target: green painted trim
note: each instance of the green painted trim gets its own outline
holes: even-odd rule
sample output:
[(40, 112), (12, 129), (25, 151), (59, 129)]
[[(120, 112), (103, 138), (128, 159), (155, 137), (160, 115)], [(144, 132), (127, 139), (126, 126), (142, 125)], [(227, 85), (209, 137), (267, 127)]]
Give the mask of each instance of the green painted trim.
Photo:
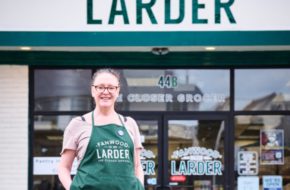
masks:
[(254, 45), (252, 46), (261, 45), (290, 45), (290, 31), (252, 31), (230, 32), (204, 32), (199, 32), (0, 32), (0, 46), (213, 46), (243, 46)]
[(228, 67), (290, 67), (290, 51), (280, 51), (252, 52), (170, 52), (169, 54), (161, 56), (155, 55), (149, 52), (145, 53), (139, 52), (42, 52), (44, 51), (36, 52), (10, 51), (0, 51), (0, 64), (23, 65), (46, 67), (111, 67), (134, 68), (187, 68), (202, 67), (200, 68), (221, 67), (223, 68)]

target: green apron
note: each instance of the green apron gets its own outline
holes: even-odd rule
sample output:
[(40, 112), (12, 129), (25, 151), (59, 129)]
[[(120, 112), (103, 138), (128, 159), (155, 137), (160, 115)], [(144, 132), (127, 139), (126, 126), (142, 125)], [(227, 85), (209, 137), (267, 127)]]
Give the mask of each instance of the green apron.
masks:
[(134, 145), (130, 136), (125, 127), (123, 122), (119, 116), (122, 126), (114, 124), (110, 124), (99, 126), (94, 126), (94, 115), (92, 112), (92, 132), (85, 154), (78, 168), (76, 176), (73, 179), (70, 190), (144, 190), (143, 186), (134, 174)]

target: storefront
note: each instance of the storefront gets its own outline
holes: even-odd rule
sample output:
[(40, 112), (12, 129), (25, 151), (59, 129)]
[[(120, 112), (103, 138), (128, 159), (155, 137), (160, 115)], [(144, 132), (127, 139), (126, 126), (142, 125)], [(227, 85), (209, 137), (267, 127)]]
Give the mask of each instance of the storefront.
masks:
[[(146, 68), (140, 69), (119, 69), (123, 76), (122, 89), (118, 102), (117, 108), (122, 114), (134, 117), (139, 125), (145, 149), (142, 156), (144, 169), (146, 176), (145, 184), (147, 189), (171, 187), (171, 189), (224, 189), (237, 186), (237, 179), (239, 171), (237, 154), (242, 151), (253, 152), (261, 157), (256, 159), (258, 166), (249, 169), (250, 176), (258, 176), (275, 175), (282, 176), (285, 187), (289, 183), (288, 179), (289, 171), (287, 167), (287, 161), (289, 154), (287, 138), (289, 134), (288, 124), (289, 116), (289, 103), (288, 99), (290, 68), (226, 68), (150, 69)], [(64, 128), (71, 118), (82, 114), (92, 109), (92, 103), (89, 92), (89, 83), (92, 69), (52, 69), (34, 68), (31, 73), (34, 79), (34, 103), (32, 113), (34, 137), (33, 150), (34, 164), (43, 168), (41, 161), (58, 156)], [(285, 138), (283, 150), (283, 158), (278, 160), (269, 153), (262, 153), (261, 131), (283, 132)], [(33, 175), (34, 186), (41, 186), (40, 182), (48, 182), (54, 187), (58, 178), (54, 175), (44, 175), (40, 173)], [(265, 154), (267, 158), (262, 158), (260, 154)]]
[[(6, 156), (2, 156), (0, 166), (6, 174), (0, 174), (5, 180), (4, 189), (58, 190), (62, 189), (56, 174), (56, 169), (62, 144), (63, 131), (71, 119), (92, 110), (94, 106), (90, 93), (90, 82), (92, 74), (97, 68), (108, 67), (117, 69), (121, 74), (122, 81), (121, 90), (116, 109), (125, 116), (131, 116), (138, 122), (144, 148), (141, 156), (145, 177), (145, 190), (203, 190), (276, 188), (290, 189), (290, 125), (290, 24), (286, 7), (290, 4), (280, 0), (266, 6), (257, 0), (253, 3), (230, 0), (226, 2), (217, 0), (213, 2), (189, 1), (150, 1), (146, 3), (140, 0), (135, 3), (113, 0), (108, 3), (102, 3), (98, 0), (88, 0), (83, 4), (74, 2), (61, 5), (54, 7), (54, 14), (49, 13), (53, 8), (43, 9), (56, 4), (47, 2), (42, 5), (35, 4), (30, 0), (39, 12), (26, 14), (29, 8), (17, 7), (10, 14), (2, 8), (11, 9), (10, 2), (0, 7), (0, 18), (11, 18), (0, 21), (0, 57), (2, 101), (3, 124), (0, 128), (3, 137), (0, 143)], [(13, 177), (13, 171), (21, 173), (18, 184), (7, 180)], [(6, 117), (11, 117), (8, 112), (24, 119), (13, 123)], [(19, 46), (31, 46), (33, 51), (18, 51)], [(203, 47), (214, 46), (216, 50), (207, 51)], [(24, 19), (20, 20), (10, 15), (21, 15)], [(266, 14), (275, 7), (275, 15)], [(67, 15), (62, 15), (64, 9), (68, 10)], [(258, 8), (261, 13), (257, 15)]]

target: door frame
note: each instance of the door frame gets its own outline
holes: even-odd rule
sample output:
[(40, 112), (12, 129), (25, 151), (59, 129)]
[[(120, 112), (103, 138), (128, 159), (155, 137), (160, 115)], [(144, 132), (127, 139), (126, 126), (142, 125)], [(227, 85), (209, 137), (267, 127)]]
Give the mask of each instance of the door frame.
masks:
[(195, 120), (223, 120), (225, 125), (224, 132), (224, 161), (223, 186), (225, 190), (233, 189), (233, 183), (230, 179), (234, 178), (234, 131), (232, 126), (229, 112), (204, 112), (200, 111), (176, 112), (156, 111), (158, 112), (128, 112), (127, 114), (132, 116), (136, 120), (156, 120), (158, 123), (158, 167), (157, 184), (158, 190), (169, 189), (169, 179), (168, 172), (159, 172), (168, 167), (168, 121), (173, 119), (180, 120), (194, 119)]

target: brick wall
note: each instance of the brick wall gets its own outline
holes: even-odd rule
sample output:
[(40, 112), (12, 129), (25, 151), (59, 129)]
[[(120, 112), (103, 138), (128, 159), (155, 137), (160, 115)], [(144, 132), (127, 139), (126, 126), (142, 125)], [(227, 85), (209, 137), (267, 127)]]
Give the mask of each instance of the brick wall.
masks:
[(0, 65), (0, 137), (0, 190), (28, 190), (28, 89), (28, 66), (20, 66)]

